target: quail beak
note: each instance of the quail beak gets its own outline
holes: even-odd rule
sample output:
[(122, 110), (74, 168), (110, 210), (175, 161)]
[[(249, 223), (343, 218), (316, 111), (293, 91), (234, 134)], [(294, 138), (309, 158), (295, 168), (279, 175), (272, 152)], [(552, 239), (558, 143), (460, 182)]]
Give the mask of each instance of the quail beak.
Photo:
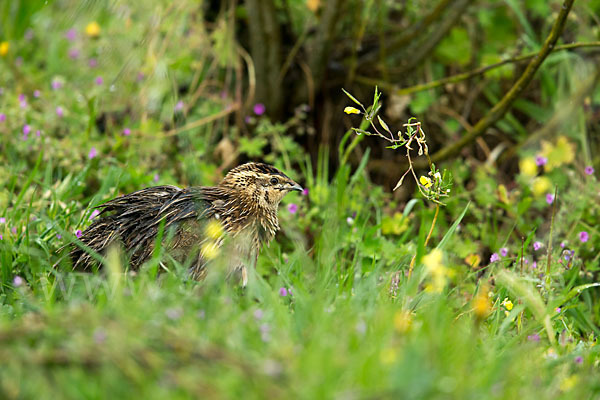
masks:
[(298, 184), (294, 182), (290, 182), (291, 188), (290, 186), (289, 190), (296, 191), (303, 191), (303, 188)]

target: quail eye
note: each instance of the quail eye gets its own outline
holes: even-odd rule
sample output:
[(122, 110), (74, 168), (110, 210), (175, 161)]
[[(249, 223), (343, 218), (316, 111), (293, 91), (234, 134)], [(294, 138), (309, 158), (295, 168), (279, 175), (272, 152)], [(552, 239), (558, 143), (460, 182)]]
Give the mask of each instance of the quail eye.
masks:
[(275, 185), (279, 183), (279, 180), (276, 178), (274, 177), (270, 179), (270, 184)]

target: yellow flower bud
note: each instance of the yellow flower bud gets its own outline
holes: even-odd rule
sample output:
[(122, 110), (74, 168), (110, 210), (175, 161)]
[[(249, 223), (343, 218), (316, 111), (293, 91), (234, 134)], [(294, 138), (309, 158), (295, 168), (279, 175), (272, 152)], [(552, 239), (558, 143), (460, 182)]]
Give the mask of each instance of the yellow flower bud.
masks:
[(93, 21), (88, 24), (85, 29), (85, 33), (90, 37), (98, 37), (100, 34), (101, 29), (99, 24), (95, 21)]
[(347, 114), (361, 114), (360, 110), (357, 109), (357, 108), (349, 106), (347, 106), (346, 108), (345, 106), (344, 112)]

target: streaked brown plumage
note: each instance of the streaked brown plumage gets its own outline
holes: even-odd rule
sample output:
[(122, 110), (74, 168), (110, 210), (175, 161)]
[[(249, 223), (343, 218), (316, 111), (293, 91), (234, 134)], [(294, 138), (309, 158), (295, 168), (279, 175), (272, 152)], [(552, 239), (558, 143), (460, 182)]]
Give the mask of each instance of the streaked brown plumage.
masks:
[[(227, 236), (231, 247), (226, 254), (230, 268), (240, 270), (245, 285), (247, 277), (243, 261), (255, 261), (262, 244), (270, 242), (279, 228), (277, 210), (280, 200), (291, 190), (303, 190), (299, 185), (273, 166), (260, 163), (246, 163), (230, 171), (217, 187), (193, 187), (182, 189), (172, 186), (151, 187), (113, 199), (98, 207), (101, 211), (99, 216), (83, 233), (80, 240), (87, 246), (102, 255), (112, 243), (120, 243), (128, 253), (131, 269), (137, 269), (151, 256), (160, 226), (164, 222), (164, 237), (171, 237), (167, 244), (169, 253), (181, 264), (189, 264), (192, 276), (200, 280), (205, 274), (205, 266), (212, 250), (222, 244), (223, 236)], [(95, 264), (94, 259), (81, 248), (74, 245), (70, 253), (75, 269), (88, 270)]]

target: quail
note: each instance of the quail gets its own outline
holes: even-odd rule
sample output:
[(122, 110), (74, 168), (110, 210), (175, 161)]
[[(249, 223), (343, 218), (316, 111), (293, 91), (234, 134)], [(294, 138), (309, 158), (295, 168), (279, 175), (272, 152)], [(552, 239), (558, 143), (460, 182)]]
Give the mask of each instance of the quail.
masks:
[[(134, 270), (151, 258), (158, 235), (162, 232), (167, 251), (175, 260), (184, 265), (188, 265), (192, 277), (199, 280), (206, 276), (206, 264), (219, 252), (224, 241), (228, 243), (224, 256), (231, 272), (241, 275), (242, 285), (247, 285), (247, 262), (255, 263), (261, 246), (270, 242), (279, 229), (277, 211), (280, 201), (289, 191), (302, 191), (302, 187), (276, 168), (267, 164), (250, 162), (232, 169), (216, 187), (191, 187), (182, 189), (174, 186), (161, 186), (151, 187), (118, 197), (99, 206), (100, 213), (89, 227), (81, 234), (80, 241), (87, 247), (100, 254), (104, 254), (111, 245), (118, 244), (124, 249), (129, 258), (130, 268)], [(91, 270), (97, 261), (83, 248), (73, 244), (70, 253), (74, 270)]]

